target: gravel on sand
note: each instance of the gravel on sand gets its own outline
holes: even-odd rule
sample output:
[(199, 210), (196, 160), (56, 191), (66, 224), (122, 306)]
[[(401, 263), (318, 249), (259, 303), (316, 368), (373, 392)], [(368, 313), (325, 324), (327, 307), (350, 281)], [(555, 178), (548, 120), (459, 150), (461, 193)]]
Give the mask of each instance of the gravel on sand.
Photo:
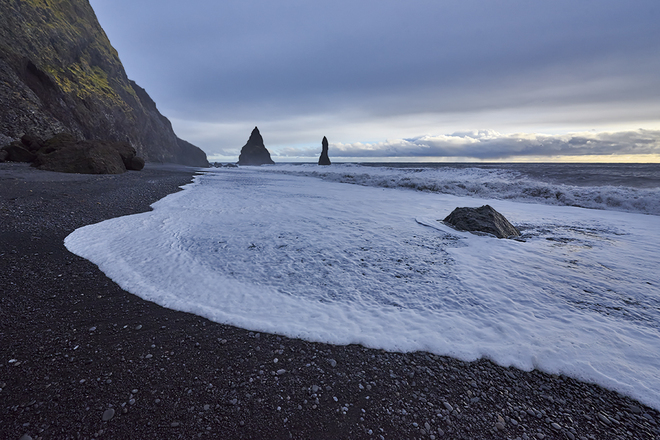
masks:
[(2, 163), (0, 171), (0, 439), (172, 438), (331, 439), (660, 439), (660, 413), (627, 397), (568, 377), (502, 367), (485, 360), (470, 363), (427, 353), (393, 353), (354, 345), (335, 346), (252, 332), (161, 307), (123, 291), (93, 264), (68, 252), (62, 242), (74, 229), (109, 218), (147, 211), (152, 203), (191, 181), (195, 168), (148, 164), (143, 171), (110, 176), (61, 174), (36, 170), (24, 164)]

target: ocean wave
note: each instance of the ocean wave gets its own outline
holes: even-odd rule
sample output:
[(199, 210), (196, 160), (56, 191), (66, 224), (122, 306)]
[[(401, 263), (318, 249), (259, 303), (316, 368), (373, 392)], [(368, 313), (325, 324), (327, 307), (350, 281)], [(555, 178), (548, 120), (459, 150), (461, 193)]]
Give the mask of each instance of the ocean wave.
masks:
[(487, 169), (476, 167), (403, 168), (363, 166), (355, 164), (334, 165), (330, 168), (313, 165), (298, 165), (287, 164), (264, 168), (266, 170), (320, 178), (324, 180), (368, 186), (391, 188), (406, 188), (422, 191), (449, 194), (458, 196), (505, 200), (563, 206), (573, 206), (594, 209), (608, 210), (660, 215), (660, 191), (656, 188), (636, 188), (621, 186), (582, 186), (559, 184), (531, 178), (520, 171), (503, 169)]

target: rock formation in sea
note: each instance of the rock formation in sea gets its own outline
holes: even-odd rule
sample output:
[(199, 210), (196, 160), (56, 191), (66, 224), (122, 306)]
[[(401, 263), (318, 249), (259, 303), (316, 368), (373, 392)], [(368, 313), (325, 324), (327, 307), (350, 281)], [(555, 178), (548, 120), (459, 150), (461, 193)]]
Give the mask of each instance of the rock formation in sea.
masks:
[(491, 234), (499, 238), (518, 237), (520, 233), (504, 216), (487, 204), (478, 208), (462, 207), (457, 208), (448, 216), (443, 221), (458, 230)]
[(321, 154), (319, 158), (318, 165), (331, 165), (331, 162), (328, 155), (328, 142), (326, 137), (324, 135), (322, 142), (322, 150)]
[(100, 25), (88, 0), (44, 1), (12, 1), (0, 1), (0, 131), (0, 147), (29, 134), (46, 139), (60, 133), (70, 133), (78, 140), (101, 140), (109, 142), (126, 142), (136, 150), (138, 156), (149, 162), (167, 162), (198, 166), (209, 166), (205, 153), (198, 148), (178, 138), (173, 131), (170, 121), (160, 113), (146, 91), (128, 78), (116, 52)]
[(274, 164), (274, 161), (271, 159), (269, 151), (265, 147), (263, 139), (257, 127), (255, 127), (252, 132), (248, 141), (242, 148), (238, 162), (239, 165), (251, 165)]

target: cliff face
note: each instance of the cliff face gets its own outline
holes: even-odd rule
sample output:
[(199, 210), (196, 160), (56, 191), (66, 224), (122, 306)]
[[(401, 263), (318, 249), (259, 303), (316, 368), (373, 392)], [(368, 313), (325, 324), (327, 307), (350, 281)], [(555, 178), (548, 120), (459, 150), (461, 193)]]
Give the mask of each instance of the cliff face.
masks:
[(99, 139), (129, 142), (145, 160), (155, 162), (170, 162), (207, 167), (208, 162), (202, 150), (177, 138), (168, 119), (161, 115), (146, 91), (128, 79), (116, 51), (111, 45), (87, 0), (1, 0), (0, 5), (0, 146), (25, 134), (32, 134), (45, 138), (60, 132), (68, 132), (80, 139)]

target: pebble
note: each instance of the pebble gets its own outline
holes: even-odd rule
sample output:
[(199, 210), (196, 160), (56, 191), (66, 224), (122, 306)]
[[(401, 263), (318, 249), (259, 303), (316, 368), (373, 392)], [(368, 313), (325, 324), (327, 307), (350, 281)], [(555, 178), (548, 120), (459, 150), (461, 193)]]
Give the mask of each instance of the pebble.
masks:
[(276, 371), (277, 375), (282, 375), (286, 373), (286, 370), (284, 369), (280, 369)]
[(552, 424), (551, 422), (551, 427), (556, 430), (560, 430), (561, 428), (561, 426), (555, 422), (553, 422)]
[(31, 436), (27, 434), (25, 434), (18, 440), (33, 440)]
[(333, 366), (333, 368), (337, 366), (337, 364), (336, 360), (332, 359), (329, 359), (328, 361), (331, 366), (332, 368)]
[(148, 354), (144, 357), (147, 359), (149, 359), (153, 357), (153, 356), (152, 354)]
[(608, 417), (599, 412), (598, 414), (597, 412), (597, 416), (603, 423), (607, 424), (611, 424), (611, 422)]
[(102, 416), (102, 420), (104, 421), (108, 421), (112, 419), (113, 418), (115, 414), (115, 410), (112, 408), (106, 409)]
[(180, 426), (180, 423), (178, 422), (171, 422), (170, 425), (172, 427), (176, 427)]
[(450, 403), (446, 402), (443, 402), (444, 405), (447, 410), (451, 412), (453, 411), (453, 407)]

